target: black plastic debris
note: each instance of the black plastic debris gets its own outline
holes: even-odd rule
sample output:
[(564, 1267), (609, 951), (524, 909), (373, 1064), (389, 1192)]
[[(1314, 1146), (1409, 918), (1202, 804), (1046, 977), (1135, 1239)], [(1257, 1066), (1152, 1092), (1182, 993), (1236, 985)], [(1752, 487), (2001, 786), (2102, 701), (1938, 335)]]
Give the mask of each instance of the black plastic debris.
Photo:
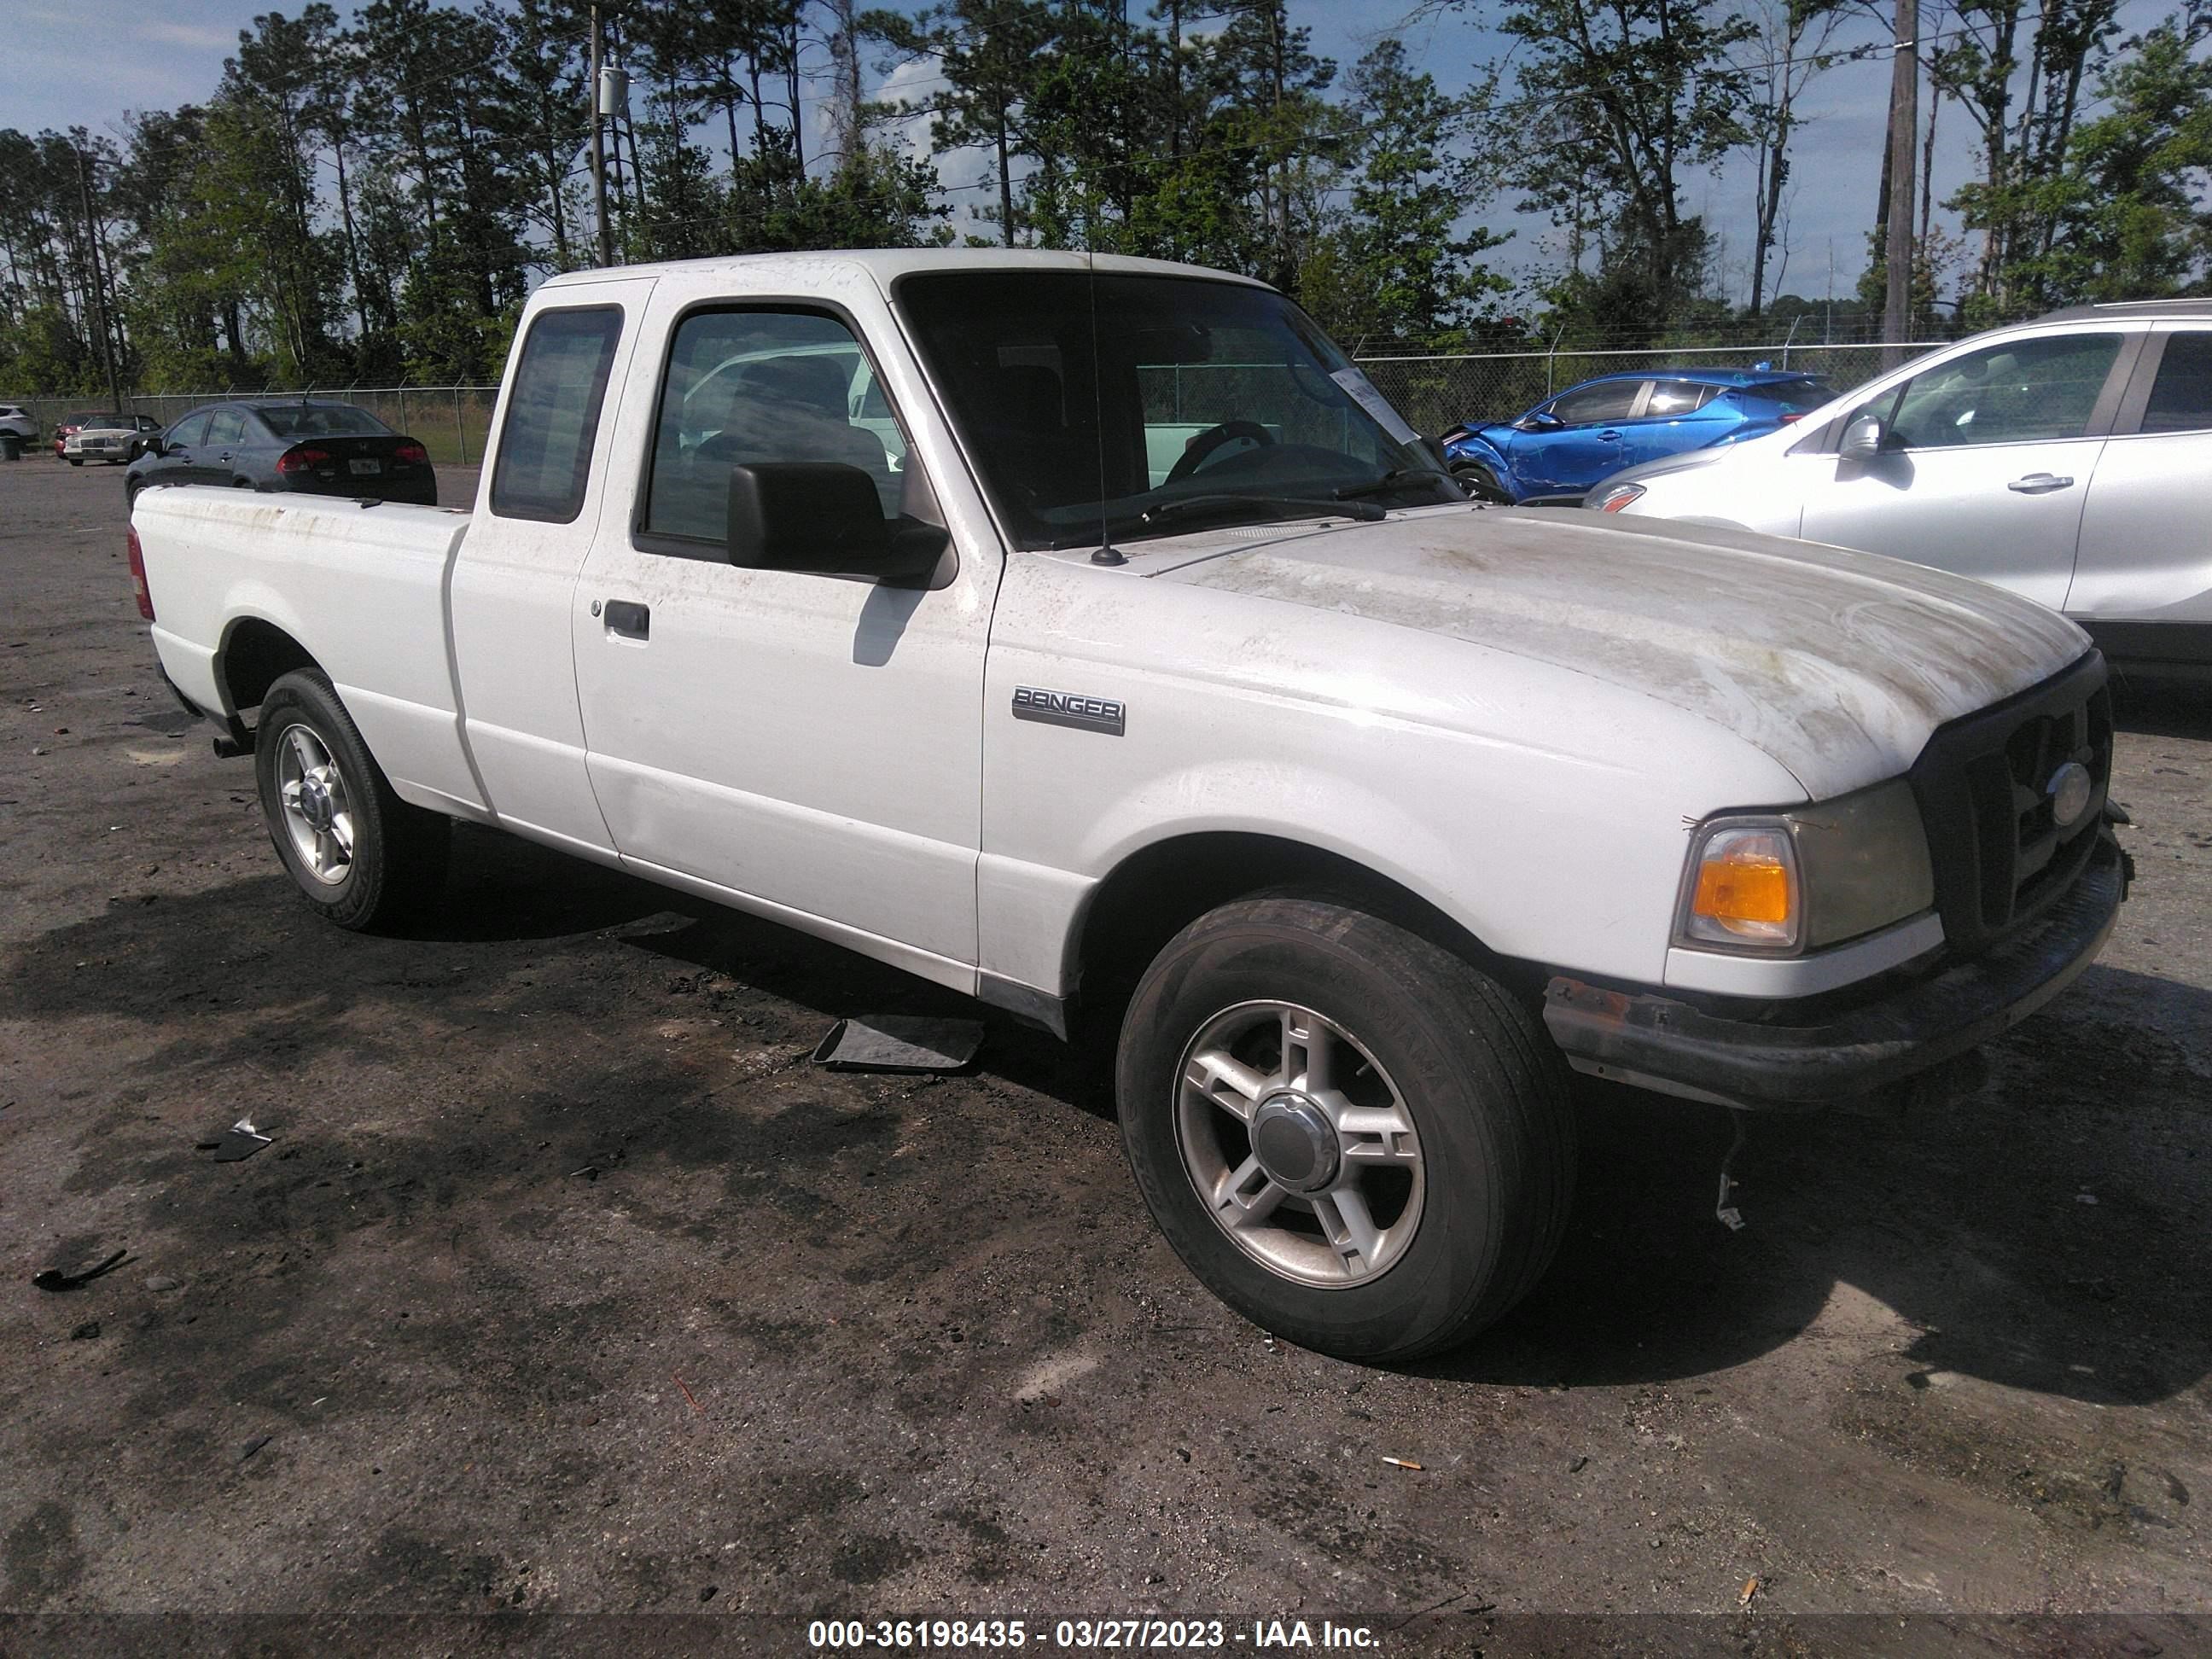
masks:
[(249, 1460), (270, 1443), (272, 1436), (263, 1434), (253, 1437), (246, 1441), (241, 1449), (238, 1460), (239, 1463), (242, 1464)]
[(57, 1293), (72, 1291), (110, 1272), (125, 1260), (128, 1253), (126, 1249), (119, 1249), (94, 1267), (74, 1273), (53, 1267), (35, 1274), (31, 1281), (33, 1286), (46, 1291)]
[(215, 1143), (215, 1162), (242, 1161), (271, 1142), (272, 1137), (258, 1132), (249, 1119), (241, 1118)]
[(920, 1016), (886, 1015), (839, 1020), (811, 1055), (811, 1063), (833, 1071), (919, 1073), (956, 1073), (970, 1065), (981, 1044), (984, 1028), (980, 1021)]

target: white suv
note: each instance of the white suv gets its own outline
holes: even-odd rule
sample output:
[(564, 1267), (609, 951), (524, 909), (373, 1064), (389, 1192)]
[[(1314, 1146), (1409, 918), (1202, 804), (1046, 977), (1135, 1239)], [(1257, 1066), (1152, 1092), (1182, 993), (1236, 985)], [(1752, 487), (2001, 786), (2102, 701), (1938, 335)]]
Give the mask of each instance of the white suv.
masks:
[(10, 434), (20, 439), (27, 448), (34, 442), (38, 431), (37, 421), (27, 410), (17, 404), (0, 403), (0, 434)]
[(1991, 581), (2068, 613), (2118, 660), (2212, 676), (2212, 521), (2201, 492), (2212, 471), (2212, 301), (2199, 299), (2076, 307), (1942, 348), (1866, 384), (1779, 432), (1729, 448), (1698, 452), (1615, 473), (1584, 496), (1588, 507), (1785, 534), (1886, 554)]

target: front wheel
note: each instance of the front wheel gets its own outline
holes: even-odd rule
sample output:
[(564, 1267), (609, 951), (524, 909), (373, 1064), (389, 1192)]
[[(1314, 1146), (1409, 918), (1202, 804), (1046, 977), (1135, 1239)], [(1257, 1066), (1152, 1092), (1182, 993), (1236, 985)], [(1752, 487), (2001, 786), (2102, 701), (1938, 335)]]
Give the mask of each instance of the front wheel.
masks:
[(1511, 505), (1511, 496), (1504, 489), (1491, 468), (1478, 463), (1467, 463), (1453, 468), (1454, 475), (1474, 499), (1496, 504)]
[(1325, 899), (1267, 896), (1224, 905), (1194, 923), (1164, 950), (1140, 981), (1121, 1030), (1116, 1088), (1124, 1142), (1140, 1192), (1170, 1244), (1213, 1293), (1264, 1328), (1318, 1351), (1351, 1358), (1401, 1362), (1457, 1344), (1500, 1317), (1534, 1284), (1557, 1249), (1571, 1201), (1575, 1152), (1564, 1065), (1531, 1013), (1463, 957), (1382, 916)]
[(364, 932), (386, 926), (443, 884), (450, 835), (450, 820), (398, 799), (325, 675), (301, 669), (279, 678), (263, 701), (257, 730), (256, 771), (263, 812), (279, 856), (313, 908), (343, 927)]
[(74, 467), (81, 467), (83, 464), (82, 458), (67, 458), (70, 465)]

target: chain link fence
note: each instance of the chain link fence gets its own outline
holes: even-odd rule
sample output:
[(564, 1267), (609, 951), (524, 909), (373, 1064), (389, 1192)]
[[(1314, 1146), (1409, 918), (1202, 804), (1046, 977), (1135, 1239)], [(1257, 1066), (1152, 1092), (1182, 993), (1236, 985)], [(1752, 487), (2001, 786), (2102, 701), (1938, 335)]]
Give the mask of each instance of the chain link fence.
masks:
[[(1482, 354), (1363, 355), (1356, 360), (1376, 386), (1418, 429), (1433, 434), (1457, 423), (1509, 419), (1562, 389), (1601, 374), (1666, 368), (1769, 368), (1818, 376), (1840, 392), (1875, 374), (1891, 349), (1914, 356), (1941, 343), (1811, 344), (1784, 343), (1659, 349), (1561, 349)], [(497, 386), (485, 384), (440, 386), (325, 386), (291, 392), (242, 389), (131, 395), (125, 408), (168, 425), (194, 408), (237, 397), (310, 396), (352, 403), (424, 444), (436, 464), (476, 465), (483, 457)], [(1209, 422), (1227, 417), (1218, 408), (1249, 366), (1200, 364), (1153, 373), (1146, 386), (1148, 419)], [(54, 426), (71, 415), (107, 407), (104, 398), (14, 398), (38, 421), (43, 443), (51, 449)]]

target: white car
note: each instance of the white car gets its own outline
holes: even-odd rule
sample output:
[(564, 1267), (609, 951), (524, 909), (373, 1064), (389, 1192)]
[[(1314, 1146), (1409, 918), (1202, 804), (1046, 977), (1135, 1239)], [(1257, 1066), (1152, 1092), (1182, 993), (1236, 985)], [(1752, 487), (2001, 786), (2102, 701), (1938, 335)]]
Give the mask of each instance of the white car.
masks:
[[(313, 908), (343, 927), (381, 927), (440, 890), (450, 818), (497, 827), (829, 939), (1050, 1028), (1115, 1033), (1123, 1146), (1162, 1231), (1208, 1285), (1265, 1328), (1331, 1352), (1402, 1359), (1479, 1330), (1536, 1282), (1565, 1224), (1574, 1159), (1568, 1068), (1736, 1107), (1881, 1109), (1940, 1095), (1966, 1050), (2039, 1007), (2091, 962), (2116, 921), (2128, 870), (2103, 811), (2112, 744), (2103, 660), (2077, 628), (2037, 604), (1936, 572), (1759, 535), (1476, 504), (1358, 369), (1280, 294), (1245, 278), (1149, 261), (981, 249), (761, 256), (556, 276), (532, 295), (509, 365), (474, 513), (184, 485), (143, 492), (132, 510), (131, 569), (165, 676), (253, 764), (277, 858)], [(1195, 438), (1176, 430), (1164, 478), (1152, 428), (1185, 423), (1146, 386), (1204, 362), (1233, 365)], [(1020, 1161), (971, 1171), (976, 1227), (1036, 1193), (1040, 1174)], [(865, 357), (882, 403), (855, 398), (853, 359)]]
[(2074, 617), (2117, 661), (2212, 675), (2212, 515), (2204, 497), (2212, 471), (2212, 299), (2081, 307), (1951, 344), (1862, 386), (1779, 432), (1731, 447), (1699, 452), (1617, 472), (1589, 491), (1583, 504), (1601, 511), (1760, 531), (1881, 553), (1996, 583)]
[(109, 413), (80, 416), (80, 423), (64, 438), (62, 456), (73, 465), (82, 465), (89, 461), (125, 465), (138, 456), (145, 437), (161, 428), (150, 417)]
[(17, 437), (27, 450), (35, 442), (38, 432), (38, 422), (27, 410), (17, 404), (0, 403), (0, 432)]

